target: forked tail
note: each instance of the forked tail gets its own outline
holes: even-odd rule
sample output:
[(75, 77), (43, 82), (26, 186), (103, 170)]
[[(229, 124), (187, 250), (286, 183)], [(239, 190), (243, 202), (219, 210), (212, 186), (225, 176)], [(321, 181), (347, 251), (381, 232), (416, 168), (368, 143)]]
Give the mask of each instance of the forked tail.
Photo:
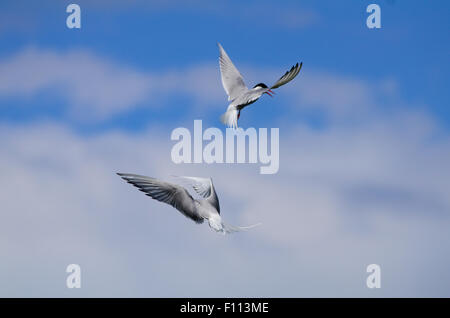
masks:
[(249, 226), (235, 226), (227, 224), (223, 222), (222, 223), (224, 232), (227, 234), (233, 233), (234, 232), (245, 231), (247, 230), (255, 227), (261, 225), (261, 223), (259, 223)]
[(237, 122), (238, 120), (238, 110), (236, 109), (228, 109), (221, 117), (221, 122), (229, 127), (236, 128), (234, 129), (238, 128)]

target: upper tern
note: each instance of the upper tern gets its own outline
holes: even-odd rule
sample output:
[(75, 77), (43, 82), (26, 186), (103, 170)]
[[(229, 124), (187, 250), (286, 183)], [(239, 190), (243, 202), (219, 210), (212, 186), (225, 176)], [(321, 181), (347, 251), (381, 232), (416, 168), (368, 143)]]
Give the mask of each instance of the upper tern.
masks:
[(185, 188), (179, 185), (158, 180), (154, 178), (134, 174), (122, 173), (116, 173), (122, 178), (129, 183), (135, 186), (141, 191), (156, 200), (169, 204), (178, 210), (187, 217), (200, 224), (206, 219), (210, 227), (217, 232), (224, 234), (245, 230), (260, 224), (256, 224), (251, 226), (243, 227), (234, 226), (224, 223), (220, 215), (220, 210), (219, 201), (213, 185), (212, 178), (207, 179), (196, 177), (177, 177), (188, 183), (203, 199), (197, 200), (192, 197)]
[(234, 65), (220, 43), (218, 43), (220, 53), (219, 62), (223, 87), (228, 96), (228, 101), (231, 101), (225, 113), (221, 117), (221, 122), (230, 127), (237, 128), (237, 122), (240, 117), (240, 113), (243, 108), (257, 101), (263, 94), (267, 94), (272, 97), (273, 91), (271, 90), (281, 86), (289, 82), (296, 77), (302, 67), (302, 63), (295, 65), (288, 71), (274, 84), (269, 88), (266, 84), (262, 83), (256, 84), (252, 89), (248, 89), (244, 82), (242, 75)]

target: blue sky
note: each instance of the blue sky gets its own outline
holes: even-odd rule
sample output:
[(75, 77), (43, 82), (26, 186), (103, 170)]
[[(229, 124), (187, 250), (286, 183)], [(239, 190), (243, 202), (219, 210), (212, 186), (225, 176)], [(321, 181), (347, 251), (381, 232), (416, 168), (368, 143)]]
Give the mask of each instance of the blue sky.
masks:
[[(450, 296), (448, 252), (450, 216), (450, 143), (448, 14), (450, 5), (447, 1), (377, 1), (381, 8), (382, 29), (371, 30), (366, 27), (366, 6), (374, 1), (230, 1), (226, 3), (200, 1), (80, 1), (82, 24), (81, 30), (68, 29), (65, 24), (68, 1), (1, 1), (0, 10), (0, 164), (4, 169), (0, 231), (0, 296), (282, 296)], [(192, 127), (194, 119), (203, 119), (203, 126), (224, 128), (218, 120), (227, 107), (226, 95), (221, 86), (216, 41), (222, 44), (250, 86), (262, 81), (269, 85), (297, 62), (303, 61), (303, 68), (296, 80), (277, 90), (276, 98), (265, 96), (242, 112), (241, 127), (280, 127), (280, 171), (276, 175), (262, 176), (255, 165), (174, 165), (170, 159), (170, 132), (178, 126)], [(225, 218), (236, 224), (264, 223), (260, 229), (224, 238), (183, 218), (169, 208), (151, 200), (121, 182), (113, 173), (123, 170), (164, 178), (172, 174), (212, 176), (218, 189)], [(80, 263), (85, 274), (81, 291), (67, 290), (64, 286), (66, 264)], [(379, 262), (383, 272), (383, 287), (376, 291), (365, 288), (366, 265)]]
[[(245, 6), (233, 1), (228, 4), (205, 4), (201, 1), (193, 1), (191, 5), (177, 2), (167, 4), (137, 1), (130, 5), (119, 1), (107, 2), (98, 1), (80, 2), (83, 13), (81, 30), (71, 30), (65, 27), (66, 14), (60, 15), (67, 5), (64, 1), (35, 4), (19, 2), (3, 2), (2, 15), (7, 17), (2, 33), (1, 55), (4, 59), (27, 47), (66, 52), (76, 49), (86, 50), (104, 59), (144, 72), (161, 72), (185, 68), (189, 66), (217, 62), (217, 40), (222, 43), (238, 66), (273, 68), (281, 75), (293, 63), (300, 60), (306, 62), (304, 71), (317, 70), (375, 81), (390, 78), (397, 82), (399, 93), (410, 103), (409, 107), (431, 111), (447, 128), (449, 121), (447, 80), (449, 72), (447, 62), (449, 45), (446, 39), (449, 27), (447, 17), (448, 3), (436, 1), (430, 4), (423, 2), (408, 3), (399, 1), (383, 1), (383, 29), (370, 31), (365, 25), (367, 1), (356, 4), (350, 1), (337, 3), (331, 2), (285, 2), (280, 6), (266, 2), (248, 2)], [(33, 99), (33, 111), (19, 105), (27, 104), (30, 100), (1, 98), (3, 120), (34, 120), (44, 116), (55, 117), (70, 121), (61, 109), (65, 101), (43, 92), (47, 100), (43, 104)], [(115, 117), (102, 122), (102, 127), (119, 126), (123, 129), (145, 128), (156, 115), (148, 110), (151, 96), (132, 106), (126, 122)], [(158, 111), (158, 120), (177, 116), (179, 108), (165, 107)], [(297, 122), (304, 117), (288, 115)], [(215, 112), (208, 112), (202, 116), (215, 117)], [(234, 18), (226, 12), (238, 12)], [(176, 104), (189, 102), (182, 98)], [(12, 102), (20, 107), (8, 107)], [(220, 85), (218, 72), (215, 81)], [(260, 14), (252, 14), (255, 10)]]

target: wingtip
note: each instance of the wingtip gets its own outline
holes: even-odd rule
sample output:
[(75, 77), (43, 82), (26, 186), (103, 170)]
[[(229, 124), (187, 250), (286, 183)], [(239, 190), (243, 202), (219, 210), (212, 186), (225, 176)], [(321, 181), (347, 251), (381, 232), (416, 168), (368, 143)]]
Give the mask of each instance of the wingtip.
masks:
[(128, 181), (127, 174), (125, 173), (116, 173), (119, 177), (126, 181)]
[(130, 173), (121, 173), (117, 172), (116, 174), (125, 180), (126, 179), (132, 176)]

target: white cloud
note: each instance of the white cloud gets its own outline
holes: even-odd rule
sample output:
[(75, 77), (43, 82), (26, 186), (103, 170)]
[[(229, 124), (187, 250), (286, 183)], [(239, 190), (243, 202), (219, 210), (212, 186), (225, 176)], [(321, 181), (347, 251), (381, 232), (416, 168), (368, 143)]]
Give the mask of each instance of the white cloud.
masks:
[(373, 96), (370, 85), (360, 79), (350, 78), (323, 73), (317, 73), (309, 72), (308, 76), (303, 76), (302, 85), (298, 86), (299, 105), (308, 105), (312, 107), (317, 107), (332, 114), (343, 114), (348, 115), (360, 111), (365, 111), (373, 105)]
[[(244, 20), (251, 20), (254, 25), (267, 25), (271, 27), (277, 27), (288, 30), (302, 29), (318, 23), (320, 20), (320, 15), (315, 11), (309, 8), (294, 6), (280, 6), (275, 3), (269, 2), (267, 3), (259, 2), (254, 4), (247, 4), (238, 8), (236, 7), (233, 11)], [(224, 12), (228, 12), (225, 9)]]
[(0, 63), (0, 94), (4, 96), (26, 96), (32, 99), (38, 93), (44, 91), (55, 93), (65, 97), (73, 112), (80, 116), (83, 112), (84, 118), (95, 117), (102, 117), (119, 112), (144, 100), (148, 95), (152, 79), (148, 76), (137, 71), (126, 68), (97, 57), (85, 51), (71, 51), (67, 53), (59, 53), (54, 51), (31, 48), (24, 50)]
[[(198, 12), (221, 19), (231, 20), (234, 22), (246, 22), (251, 21), (253, 27), (259, 28), (263, 27), (278, 28), (290, 30), (302, 29), (320, 22), (320, 16), (318, 12), (310, 8), (296, 5), (294, 6), (290, 5), (280, 6), (274, 3), (270, 2), (259, 1), (257, 4), (249, 2), (227, 2), (215, 3), (205, 0), (200, 0), (182, 1), (178, 0), (164, 1), (160, 0), (144, 1), (140, 0), (132, 3), (126, 3), (126, 8), (139, 8), (139, 10), (147, 10), (150, 12), (162, 12), (170, 10), (172, 12), (179, 10), (185, 12)], [(108, 8), (114, 10), (123, 9), (125, 3), (121, 1), (113, 1), (97, 0), (95, 1), (87, 1), (86, 4), (81, 4), (83, 7), (90, 6), (94, 9), (103, 9), (107, 1)], [(228, 14), (233, 11), (232, 15)]]
[[(80, 136), (62, 125), (41, 123), (19, 126), (2, 124), (0, 131), (0, 162), (3, 173), (0, 183), (1, 192), (0, 253), (7, 262), (0, 263), (0, 296), (74, 296), (64, 287), (65, 265), (79, 262), (85, 270), (83, 288), (76, 295), (95, 296), (373, 296), (448, 296), (448, 254), (450, 215), (450, 141), (428, 114), (402, 109), (395, 80), (388, 79), (375, 84), (361, 79), (309, 71), (295, 84), (284, 88), (293, 111), (316, 107), (333, 119), (356, 118), (351, 125), (334, 121), (321, 131), (302, 125), (282, 132), (279, 174), (268, 176), (258, 174), (258, 165), (175, 165), (170, 162), (170, 132), (167, 127), (154, 127), (141, 134), (106, 132), (91, 136)], [(133, 70), (83, 51), (64, 53), (31, 49), (0, 62), (0, 95), (27, 95), (32, 99), (39, 91), (64, 87), (59, 92), (71, 102), (72, 112), (87, 110), (95, 116), (111, 116), (135, 107), (152, 96), (155, 108), (163, 97), (178, 91), (205, 105), (226, 102), (216, 65), (205, 65), (157, 74)], [(221, 200), (222, 214), (226, 221), (239, 225), (262, 222), (263, 226), (248, 232), (225, 237), (215, 234), (205, 225), (199, 226), (179, 215), (177, 211), (152, 200), (122, 181), (114, 173), (119, 171), (162, 177), (172, 174), (213, 176)], [(378, 262), (382, 268), (382, 290), (374, 291), (365, 289), (365, 265)], [(279, 71), (242, 68), (248, 78), (277, 78)], [(389, 112), (379, 99), (388, 99)]]
[[(291, 131), (281, 142), (280, 173), (271, 176), (259, 175), (257, 166), (239, 165), (175, 165), (170, 162), (170, 131), (154, 128), (141, 135), (112, 132), (91, 136), (80, 136), (61, 126), (50, 124), (37, 124), (30, 126), (2, 126), (0, 146), (2, 221), (0, 225), (0, 254), (9, 261), (0, 263), (0, 294), (21, 296), (38, 295), (52, 296), (75, 295), (64, 287), (65, 265), (79, 262), (84, 270), (83, 287), (77, 294), (88, 296), (337, 296), (448, 296), (447, 271), (450, 261), (445, 250), (450, 242), (448, 227), (450, 223), (450, 171), (445, 163), (450, 159), (449, 140), (440, 138), (428, 141), (435, 131), (416, 129), (422, 122), (420, 118), (411, 120), (401, 116), (385, 120), (377, 125), (349, 130), (339, 127), (323, 132), (304, 127)], [(251, 231), (223, 237), (211, 231), (207, 225), (196, 225), (171, 208), (148, 198), (115, 175), (118, 171), (140, 173), (163, 178), (171, 174), (213, 176), (221, 201), (222, 215), (228, 222), (242, 225), (259, 222), (264, 225)], [(365, 265), (378, 262), (382, 268), (382, 290), (372, 291), (365, 288)]]
[(146, 107), (161, 107), (167, 97), (176, 94), (192, 96), (198, 104), (202, 104), (224, 98), (225, 94), (220, 85), (220, 76), (216, 67), (205, 65), (198, 66), (179, 71), (169, 70), (163, 73), (151, 72), (142, 72), (98, 56), (86, 50), (74, 50), (63, 53), (51, 50), (45, 50), (34, 48), (27, 48), (12, 56), (0, 61), (0, 97), (12, 96), (32, 99), (36, 97), (38, 93), (46, 92), (63, 98), (73, 118), (90, 121), (102, 120), (145, 104)]
[[(159, 72), (139, 70), (99, 56), (86, 50), (74, 50), (63, 52), (33, 48), (28, 48), (0, 61), (0, 98), (9, 96), (33, 99), (41, 93), (48, 93), (63, 99), (61, 107), (66, 109), (70, 118), (85, 121), (101, 121), (127, 112), (138, 107), (156, 108), (168, 106), (168, 101), (174, 96), (186, 97), (186, 104), (201, 108), (207, 112), (217, 111), (217, 117), (227, 106), (227, 99), (220, 80), (220, 74), (217, 64), (212, 62), (179, 69), (168, 69)], [(398, 85), (394, 79), (384, 79), (375, 84), (358, 78), (327, 73), (304, 68), (294, 82), (282, 88), (280, 95), (289, 101), (281, 105), (283, 109), (290, 107), (290, 111), (318, 110), (332, 120), (350, 119), (357, 120), (380, 114), (380, 99), (388, 100), (387, 106), (398, 102)], [(256, 68), (237, 64), (242, 71), (247, 85), (251, 87), (257, 82), (264, 81), (271, 85), (285, 70), (266, 68)], [(274, 100), (280, 106), (280, 101)]]
[[(97, 27), (110, 29), (110, 18), (126, 18), (130, 12), (144, 12), (151, 19), (153, 15), (170, 14), (181, 12), (189, 18), (194, 19), (199, 15), (211, 17), (233, 24), (239, 24), (243, 27), (248, 27), (249, 22), (254, 29), (300, 30), (316, 24), (322, 20), (318, 12), (310, 8), (288, 5), (280, 6), (271, 2), (260, 1), (256, 4), (244, 2), (213, 2), (205, 0), (192, 0), (188, 1), (174, 0), (135, 0), (131, 1), (111, 0), (78, 0), (77, 4), (82, 8), (82, 12), (101, 16), (101, 21), (96, 21)], [(54, 0), (42, 0), (37, 3), (21, 0), (17, 0), (2, 7), (0, 14), (0, 35), (9, 35), (18, 36), (29, 35), (33, 37), (39, 32), (48, 33), (53, 31), (55, 27), (55, 19), (49, 19), (49, 12), (60, 11), (64, 14), (67, 3), (59, 3), (55, 4)], [(229, 12), (234, 12), (231, 17)]]

